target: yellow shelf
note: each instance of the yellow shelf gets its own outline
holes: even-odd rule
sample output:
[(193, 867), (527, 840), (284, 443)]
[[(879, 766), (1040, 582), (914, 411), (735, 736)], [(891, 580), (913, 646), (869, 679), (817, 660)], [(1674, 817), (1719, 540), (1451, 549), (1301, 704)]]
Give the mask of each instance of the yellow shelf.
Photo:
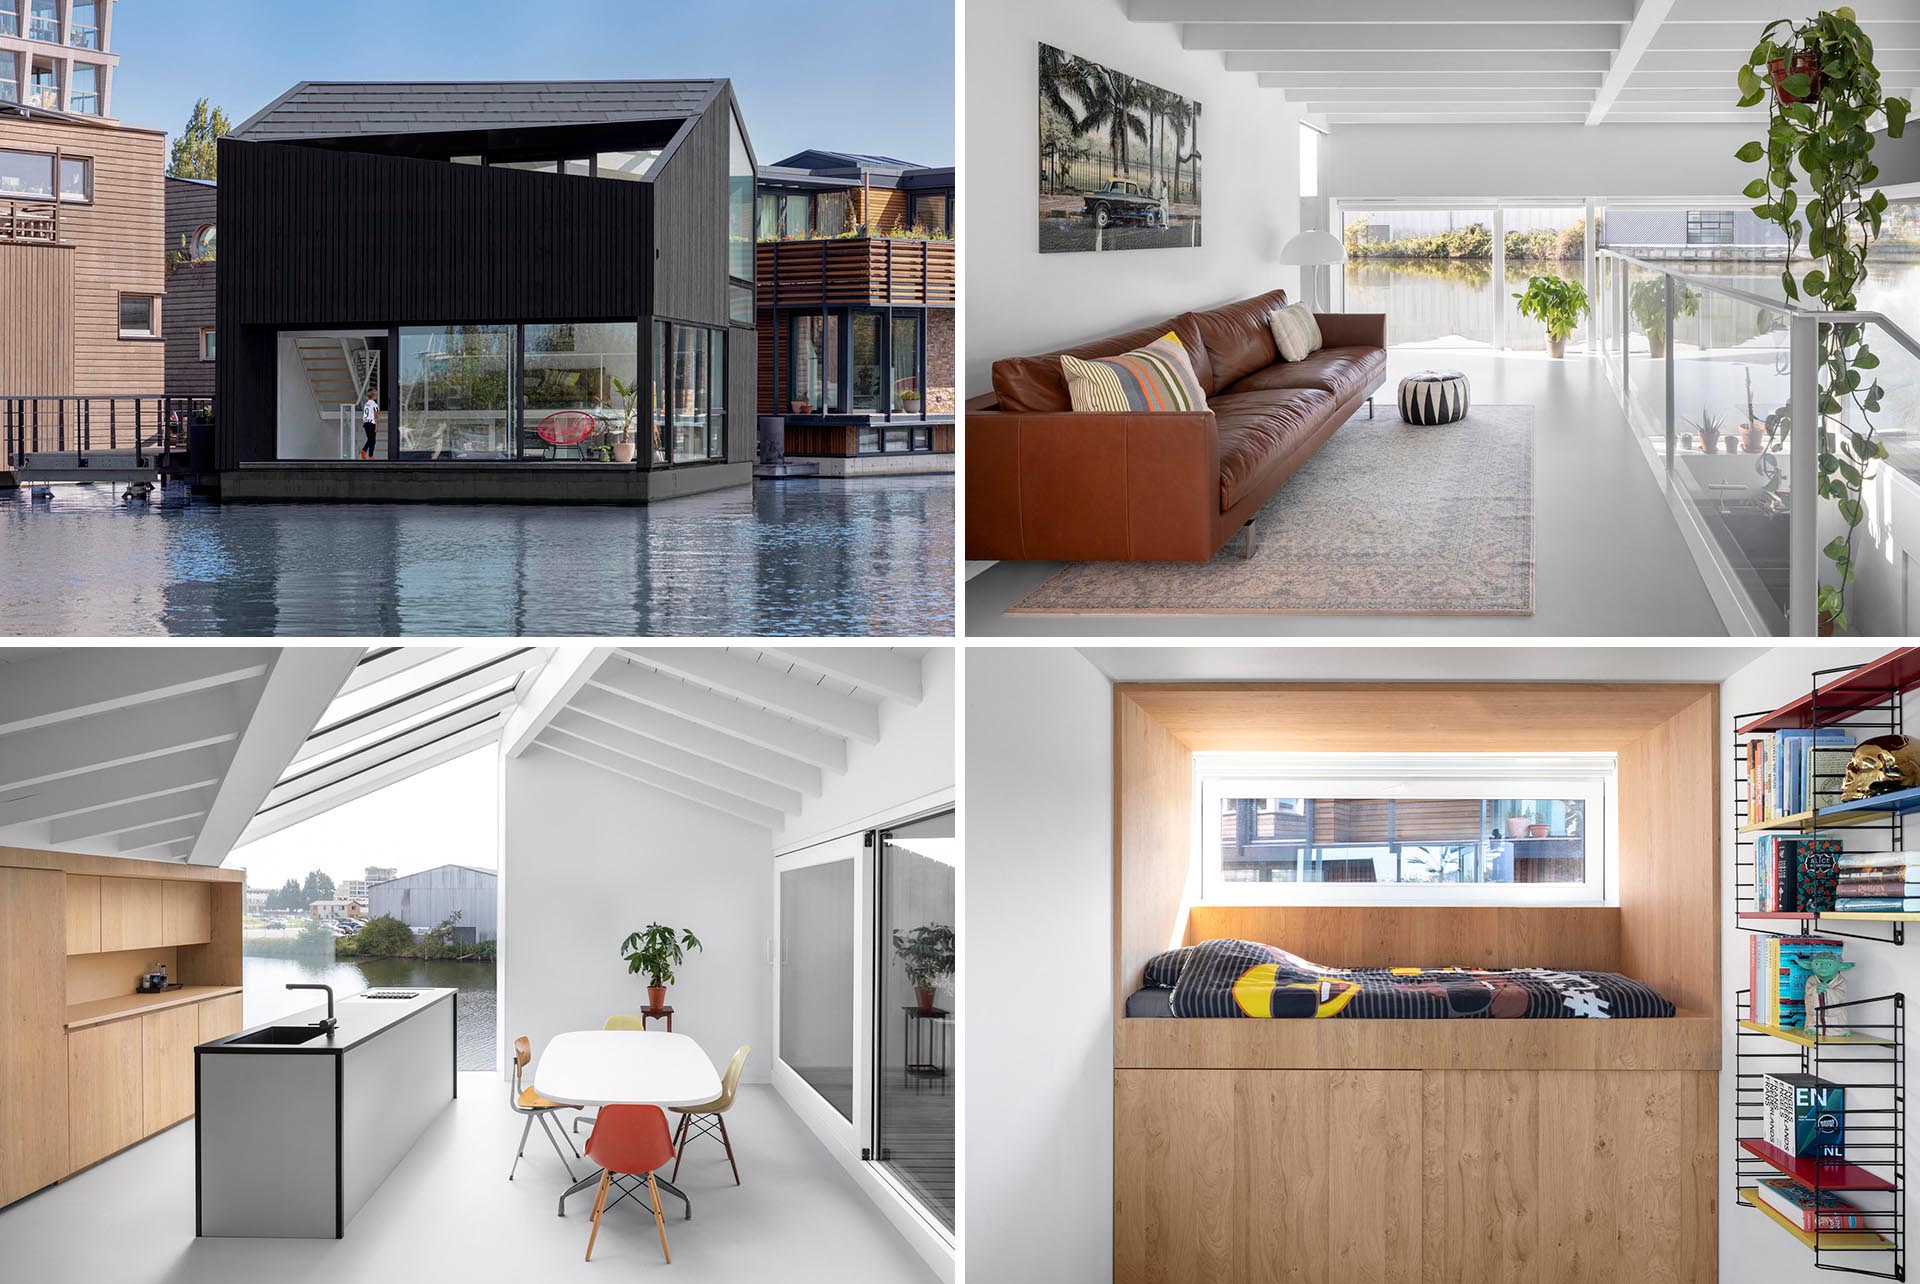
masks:
[(1763, 1213), (1808, 1248), (1837, 1249), (1893, 1249), (1893, 1244), (1880, 1234), (1871, 1231), (1857, 1232), (1834, 1231), (1815, 1233), (1806, 1231), (1789, 1220), (1774, 1208), (1753, 1196), (1750, 1188), (1742, 1188), (1736, 1193), (1740, 1202)]
[(1800, 812), (1740, 826), (1737, 832), (1742, 834), (1765, 832), (1798, 832), (1855, 825), (1884, 819), (1891, 812), (1872, 810), (1850, 810), (1843, 812)]
[(1893, 1041), (1875, 1036), (1853, 1033), (1821, 1036), (1799, 1029), (1791, 1029), (1767, 1025), (1743, 1018), (1738, 1024), (1743, 1029), (1772, 1036), (1802, 1046), (1875, 1046), (1890, 1047), (1895, 1046)]
[(1900, 912), (1875, 912), (1853, 911), (1849, 912), (1823, 911), (1815, 915), (1819, 920), (1906, 922), (1920, 922), (1920, 913)]

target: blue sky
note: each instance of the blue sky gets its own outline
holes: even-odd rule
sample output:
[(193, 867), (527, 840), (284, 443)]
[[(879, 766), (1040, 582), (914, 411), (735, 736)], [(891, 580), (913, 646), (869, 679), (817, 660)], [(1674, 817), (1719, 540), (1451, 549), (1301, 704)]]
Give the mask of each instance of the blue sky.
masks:
[(224, 108), (235, 125), (300, 80), (692, 78), (730, 77), (740, 97), (756, 155), (763, 165), (808, 147), (891, 155), (928, 165), (953, 164), (953, 11), (943, 0), (729, 0), (312, 0), (132, 0), (115, 5), (113, 41), (122, 61), (114, 86), (113, 112), (124, 122), (178, 131), (201, 95)]

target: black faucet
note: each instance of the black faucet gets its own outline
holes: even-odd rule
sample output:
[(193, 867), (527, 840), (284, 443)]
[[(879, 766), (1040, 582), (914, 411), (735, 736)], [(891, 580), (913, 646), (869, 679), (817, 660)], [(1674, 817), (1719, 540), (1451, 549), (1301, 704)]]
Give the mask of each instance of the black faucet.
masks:
[(337, 1029), (337, 1021), (334, 1016), (333, 1002), (334, 998), (331, 986), (326, 984), (312, 983), (289, 983), (284, 987), (290, 990), (303, 989), (311, 989), (325, 991), (327, 998), (327, 1017), (322, 1021), (311, 1024), (330, 1035)]

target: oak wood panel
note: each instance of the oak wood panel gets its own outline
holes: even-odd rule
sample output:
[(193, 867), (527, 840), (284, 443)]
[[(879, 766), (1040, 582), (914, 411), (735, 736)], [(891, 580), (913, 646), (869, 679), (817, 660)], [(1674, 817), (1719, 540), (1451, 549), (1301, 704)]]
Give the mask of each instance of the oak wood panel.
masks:
[[(1330, 1235), (1328, 1282), (1367, 1281), (1383, 1284), (1415, 1284), (1422, 1279), (1425, 1238), (1422, 1215), (1425, 1114), (1423, 1075), (1344, 1072), (1332, 1075), (1324, 1109), (1330, 1137), (1338, 1140), (1338, 1162), (1330, 1166), (1326, 1224)], [(1371, 1209), (1371, 1216), (1352, 1216), (1351, 1210)], [(1353, 1121), (1365, 1121), (1357, 1133), (1350, 1132)]]
[(135, 997), (139, 978), (144, 974), (164, 965), (170, 978), (179, 979), (178, 952), (175, 948), (155, 946), (140, 949), (67, 956), (64, 1003), (69, 1006), (119, 998)]
[(244, 1026), (244, 1000), (242, 994), (236, 993), (207, 999), (197, 1004), (199, 1042), (204, 1043), (239, 1031)]
[[(1126, 1072), (1116, 1076), (1115, 1114), (1126, 1123), (1115, 1136), (1115, 1284), (1156, 1284), (1236, 1278), (1236, 1225), (1247, 1215), (1236, 1180), (1237, 1131), (1240, 1123), (1232, 1076), (1221, 1072), (1174, 1076), (1158, 1072)], [(1178, 1174), (1181, 1190), (1177, 1205), (1165, 1198), (1163, 1188), (1169, 1174)]]
[(203, 944), (211, 939), (211, 905), (208, 886), (204, 884), (179, 882), (163, 883), (163, 923), (164, 943), (170, 945)]
[(244, 882), (245, 870), (173, 862), (111, 857), (0, 846), (0, 867), (59, 870), (74, 874), (200, 881), (240, 885)]
[(1684, 1011), (1674, 1018), (1630, 1020), (1282, 1020), (1129, 1018), (1117, 1022), (1117, 1068), (1306, 1068), (1499, 1070), (1516, 1069), (1661, 1070), (1709, 1071), (1720, 1066), (1721, 1042), (1718, 1018)]
[(1218, 1214), (1230, 1218), (1234, 1248), (1231, 1269), (1217, 1278), (1264, 1278), (1280, 1284), (1324, 1284), (1329, 1270), (1330, 1240), (1329, 1197), (1332, 1160), (1329, 1130), (1331, 1075), (1309, 1072), (1303, 1078), (1270, 1074), (1237, 1075), (1228, 1080), (1234, 1113), (1232, 1191)]
[(67, 1119), (67, 1053), (59, 1018), (64, 999), (63, 977), (65, 944), (63, 876), (57, 872), (0, 868), (0, 1085), (0, 1206), (64, 1177), (70, 1170)]
[(76, 1030), (66, 1035), (68, 1074), (68, 1118), (72, 1168), (78, 1170), (141, 1139), (144, 1135), (143, 1054), (141, 1020), (131, 1019)]
[(100, 948), (100, 879), (92, 875), (66, 875), (64, 879), (65, 893), (66, 954), (96, 953)]
[(1189, 945), (1210, 939), (1235, 938), (1272, 944), (1323, 965), (1337, 967), (1404, 966), (1553, 967), (1616, 971), (1619, 963), (1620, 910), (1615, 907), (1465, 906), (1249, 906), (1195, 905), (1189, 913), (1185, 940)]
[(142, 1041), (143, 1122), (148, 1136), (192, 1115), (194, 1106), (194, 1078), (193, 1049), (199, 1041), (200, 1014), (190, 1005), (150, 1012), (138, 1018)]
[(155, 879), (104, 877), (100, 886), (101, 922), (100, 947), (102, 951), (118, 951), (162, 946), (166, 944), (164, 916), (164, 883)]
[(1116, 1017), (1123, 1015), (1126, 996), (1136, 985), (1146, 960), (1182, 940), (1195, 877), (1192, 856), (1192, 754), (1128, 697), (1116, 692), (1114, 724), (1116, 777), (1115, 803), (1116, 817), (1113, 907), (1117, 972), (1115, 998)]
[(1423, 1220), (1428, 1236), (1423, 1278), (1431, 1284), (1473, 1281), (1478, 1284), (1531, 1284), (1553, 1276), (1539, 1256), (1540, 1164), (1539, 1143), (1541, 1117), (1537, 1074), (1522, 1072), (1431, 1072), (1424, 1075)]
[(178, 979), (188, 985), (238, 986), (243, 980), (243, 915), (244, 885), (238, 882), (211, 884), (207, 890), (209, 898), (210, 930), (206, 944), (180, 946)]
[(155, 1011), (180, 1007), (193, 1007), (207, 1001), (218, 1001), (225, 996), (239, 997), (240, 987), (236, 986), (187, 986), (157, 994), (122, 994), (68, 1005), (63, 1014), (64, 1025), (69, 1030), (140, 1016)]

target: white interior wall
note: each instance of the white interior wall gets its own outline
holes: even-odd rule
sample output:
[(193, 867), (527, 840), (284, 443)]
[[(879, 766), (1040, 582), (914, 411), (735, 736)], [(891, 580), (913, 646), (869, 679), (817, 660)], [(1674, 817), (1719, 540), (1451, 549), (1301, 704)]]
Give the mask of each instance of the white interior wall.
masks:
[(967, 810), (963, 983), (971, 1021), (963, 1037), (968, 1278), (988, 1281), (1045, 1280), (1053, 1284), (1105, 1284), (1112, 1279), (1112, 1010), (1111, 1005), (1112, 699), (1109, 681), (1079, 653), (1063, 648), (973, 648), (969, 651), (967, 684)]
[[(1744, 986), (1749, 934), (1734, 926), (1736, 849), (1733, 828), (1733, 728), (1740, 715), (1769, 709), (1809, 690), (1811, 671), (1871, 660), (1886, 648), (1829, 645), (1776, 648), (1736, 672), (1721, 687), (1722, 744), (1721, 765), (1722, 830), (1722, 1001), (1731, 1006), (1733, 993)], [(1795, 1244), (1757, 1212), (1736, 1204), (1727, 1194), (1733, 1187), (1735, 1052), (1732, 1012), (1724, 1020), (1720, 1098), (1720, 1279), (1728, 1281), (1765, 1281), (1769, 1284), (1810, 1284), (1831, 1278), (1831, 1273), (1816, 1271), (1811, 1253)], [(1909, 947), (1847, 939), (1843, 956), (1856, 966), (1846, 974), (1850, 997), (1864, 998), (1920, 985), (1920, 961)], [(1910, 1138), (1907, 1159), (1910, 1172), (1917, 1151)], [(1917, 1067), (1909, 1050), (1909, 1081)]]
[[(970, 191), (992, 196), (967, 201), (965, 383), (969, 396), (988, 390), (992, 359), (1047, 350), (1284, 286), (1296, 291), (1299, 270), (1277, 264), (1280, 247), (1299, 228), (1298, 106), (1258, 89), (1250, 75), (1226, 72), (1219, 54), (1182, 51), (1174, 26), (1128, 22), (1124, 0), (972, 0), (966, 11), (966, 181)], [(1042, 254), (1038, 250), (1038, 44), (1043, 41), (1196, 100), (1202, 105), (1202, 241), (1198, 248)]]
[(761, 827), (535, 746), (504, 764), (500, 993), (503, 1039), (529, 1035), (536, 1059), (548, 1039), (562, 1031), (599, 1028), (610, 1013), (637, 1013), (646, 1001), (646, 977), (629, 975), (617, 949), (627, 934), (655, 921), (695, 931), (705, 950), (690, 954), (667, 998), (675, 1008), (675, 1031), (692, 1036), (721, 1070), (741, 1043), (754, 1046), (743, 1078), (767, 1083), (772, 1059), (772, 900), (768, 832)]
[(329, 425), (321, 419), (293, 335), (284, 333), (277, 341), (277, 458), (293, 460), (335, 458), (341, 454), (337, 425)]

